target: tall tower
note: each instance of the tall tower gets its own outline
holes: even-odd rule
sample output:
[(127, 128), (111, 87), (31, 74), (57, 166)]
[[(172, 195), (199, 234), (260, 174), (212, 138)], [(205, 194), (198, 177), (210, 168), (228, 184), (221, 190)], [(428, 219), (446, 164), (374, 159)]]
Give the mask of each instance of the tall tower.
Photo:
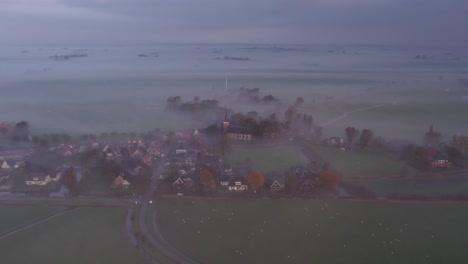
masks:
[(229, 127), (230, 123), (229, 124), (227, 109), (225, 111), (225, 115), (223, 123), (223, 132), (226, 133)]

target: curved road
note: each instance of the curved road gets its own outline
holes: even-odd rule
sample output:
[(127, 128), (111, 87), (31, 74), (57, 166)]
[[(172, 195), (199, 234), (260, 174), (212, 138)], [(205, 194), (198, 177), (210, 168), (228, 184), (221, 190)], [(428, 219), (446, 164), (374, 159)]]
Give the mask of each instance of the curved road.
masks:
[(143, 232), (148, 240), (152, 246), (156, 248), (165, 255), (177, 263), (198, 263), (198, 262), (185, 255), (181, 252), (171, 246), (172, 251), (168, 249), (167, 246), (162, 244), (154, 238), (152, 233), (149, 230), (146, 224), (146, 217), (148, 209), (149, 204), (155, 192), (157, 187), (158, 175), (161, 175), (163, 168), (163, 164), (167, 163), (165, 159), (160, 162), (160, 164), (155, 172), (154, 172), (150, 186), (147, 192), (140, 201), (141, 206), (139, 213), (138, 222), (141, 232)]

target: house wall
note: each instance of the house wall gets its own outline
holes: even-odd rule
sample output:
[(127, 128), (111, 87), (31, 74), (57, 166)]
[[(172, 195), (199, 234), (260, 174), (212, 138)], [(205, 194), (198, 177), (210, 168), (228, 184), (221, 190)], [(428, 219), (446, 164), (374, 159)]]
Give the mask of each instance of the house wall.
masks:
[(227, 133), (227, 137), (230, 139), (241, 140), (251, 140), (252, 138), (253, 137), (249, 134), (239, 134), (231, 133)]

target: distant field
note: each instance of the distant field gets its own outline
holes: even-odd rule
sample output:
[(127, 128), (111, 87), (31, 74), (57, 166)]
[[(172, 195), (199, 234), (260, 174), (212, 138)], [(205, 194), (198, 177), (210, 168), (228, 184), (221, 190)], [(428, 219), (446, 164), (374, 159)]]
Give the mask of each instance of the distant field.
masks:
[(24, 226), (46, 217), (64, 209), (63, 207), (36, 206), (0, 206), (0, 235), (13, 230)]
[(191, 253), (205, 263), (361, 263), (466, 263), (466, 245), (468, 241), (466, 226), (468, 219), (468, 205), (389, 204), (373, 202), (292, 200), (266, 200), (246, 201), (166, 199), (159, 202), (160, 227), (181, 247)]
[(287, 170), (290, 166), (305, 165), (306, 161), (302, 156), (300, 150), (293, 146), (277, 146), (273, 147), (257, 146), (248, 146), (240, 145), (234, 147), (231, 153), (228, 154), (227, 159), (231, 166), (235, 167), (237, 163), (243, 164), (246, 158), (250, 158), (253, 164), (253, 169), (263, 172), (272, 172), (270, 171), (281, 172)]
[(144, 263), (135, 250), (133, 250), (127, 240), (124, 228), (125, 210), (120, 208), (77, 208), (53, 219), (34, 227), (0, 240), (1, 263), (123, 263)]
[(321, 146), (314, 146), (313, 149), (335, 169), (341, 173), (344, 177), (355, 176), (384, 176), (399, 175), (404, 167), (406, 167), (407, 174), (410, 175), (417, 173), (416, 170), (399, 161), (395, 160), (388, 156), (384, 155), (380, 156), (372, 153), (359, 152), (346, 150), (344, 151), (336, 148), (332, 148)]
[(409, 195), (423, 195), (429, 197), (437, 197), (449, 195), (464, 195), (468, 194), (468, 174), (463, 174), (461, 175), (425, 177), (403, 178), (390, 179), (388, 178), (382, 179), (356, 180), (348, 181), (353, 184), (363, 186), (380, 195), (398, 194)]

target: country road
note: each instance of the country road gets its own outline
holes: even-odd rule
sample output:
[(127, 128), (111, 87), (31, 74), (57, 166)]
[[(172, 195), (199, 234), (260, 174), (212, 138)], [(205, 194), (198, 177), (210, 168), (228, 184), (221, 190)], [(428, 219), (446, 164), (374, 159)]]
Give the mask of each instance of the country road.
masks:
[(163, 164), (165, 164), (167, 160), (163, 159), (157, 169), (153, 175), (151, 183), (149, 188), (147, 192), (140, 201), (140, 205), (141, 205), (139, 213), (138, 222), (140, 230), (142, 231), (152, 246), (156, 248), (165, 255), (177, 263), (198, 263), (198, 262), (185, 255), (181, 252), (177, 250), (173, 247), (170, 248), (173, 250), (169, 250), (166, 245), (162, 244), (154, 238), (152, 233), (149, 230), (146, 224), (146, 218), (148, 207), (153, 196), (157, 188), (158, 175), (162, 173), (163, 168)]

